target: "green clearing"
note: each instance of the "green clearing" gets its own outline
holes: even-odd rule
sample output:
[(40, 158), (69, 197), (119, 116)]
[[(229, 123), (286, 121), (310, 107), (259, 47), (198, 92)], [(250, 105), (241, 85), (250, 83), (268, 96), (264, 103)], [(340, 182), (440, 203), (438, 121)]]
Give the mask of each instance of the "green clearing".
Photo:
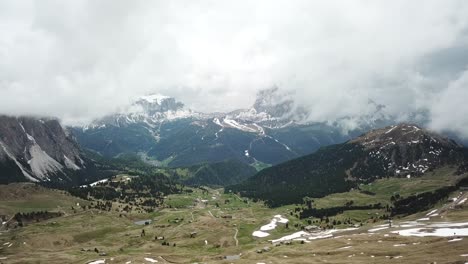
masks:
[[(391, 196), (398, 194), (403, 197), (413, 194), (431, 191), (435, 190), (444, 186), (454, 185), (462, 176), (454, 176), (455, 168), (442, 168), (426, 174), (422, 177), (406, 179), (408, 178), (396, 178), (380, 179), (368, 184), (358, 186), (362, 190), (352, 190), (348, 192), (331, 194), (322, 198), (314, 199), (314, 205), (318, 208), (324, 208), (338, 206), (342, 206), (349, 201), (353, 201), (355, 205), (364, 205), (376, 203), (389, 204)], [(371, 195), (361, 192), (364, 191), (376, 194), (375, 195)]]
[(104, 239), (106, 235), (112, 232), (116, 232), (120, 230), (117, 228), (109, 227), (105, 227), (96, 230), (84, 232), (73, 236), (74, 241), (78, 243), (82, 243), (87, 242), (92, 240), (96, 240), (98, 241)]

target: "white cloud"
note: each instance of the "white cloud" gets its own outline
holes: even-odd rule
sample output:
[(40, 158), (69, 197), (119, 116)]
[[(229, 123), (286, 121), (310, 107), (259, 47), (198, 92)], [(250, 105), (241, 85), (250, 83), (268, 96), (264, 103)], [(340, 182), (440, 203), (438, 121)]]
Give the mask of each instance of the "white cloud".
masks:
[[(367, 104), (369, 100), (386, 105), (386, 110), (391, 114), (403, 116), (417, 110), (429, 111), (434, 117), (434, 127), (441, 129), (448, 124), (440, 121), (447, 112), (441, 96), (449, 93), (468, 64), (468, 57), (456, 56), (457, 52), (468, 54), (464, 48), (468, 43), (468, 2), (462, 1), (212, 1), (4, 1), (0, 2), (0, 112), (10, 114), (34, 114), (58, 116), (67, 123), (84, 122), (113, 111), (136, 96), (152, 91), (176, 97), (194, 109), (202, 111), (219, 111), (251, 106), (257, 91), (276, 85), (285, 90), (292, 91), (298, 104), (309, 108), (312, 120), (321, 121), (368, 114), (374, 109)], [(460, 127), (457, 132), (468, 134), (468, 129)], [(462, 125), (468, 119), (460, 115)]]
[(468, 120), (467, 116), (468, 112), (468, 106), (467, 102), (468, 96), (468, 68), (460, 77), (449, 84), (447, 90), (442, 90), (437, 98), (434, 102), (431, 111), (432, 121), (431, 125), (433, 129), (455, 133), (468, 140)]

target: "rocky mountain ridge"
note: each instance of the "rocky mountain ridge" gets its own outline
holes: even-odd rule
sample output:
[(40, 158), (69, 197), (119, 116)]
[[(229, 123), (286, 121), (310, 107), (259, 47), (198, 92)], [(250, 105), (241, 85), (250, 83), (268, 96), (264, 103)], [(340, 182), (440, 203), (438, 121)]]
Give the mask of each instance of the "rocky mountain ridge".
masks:
[(0, 116), (0, 168), (4, 170), (2, 181), (10, 182), (12, 179), (34, 181), (67, 180), (68, 172), (73, 171), (78, 171), (86, 168), (86, 163), (77, 144), (68, 131), (61, 126), (58, 120), (45, 118), (21, 117)]
[(460, 156), (455, 154), (465, 148), (455, 141), (419, 127), (412, 124), (400, 124), (384, 128), (373, 130), (357, 138), (350, 141), (349, 143), (359, 144), (365, 148), (373, 158), (388, 162), (385, 170), (396, 175), (402, 175), (408, 177), (425, 173), (429, 169), (436, 167), (441, 164), (460, 160)]
[(276, 87), (271, 89), (260, 91), (256, 100), (252, 107), (248, 109), (241, 109), (226, 113), (202, 113), (186, 108), (183, 103), (178, 101), (174, 98), (158, 94), (151, 94), (139, 97), (128, 107), (122, 112), (109, 115), (94, 121), (87, 125), (83, 126), (83, 130), (101, 128), (110, 125), (119, 127), (139, 123), (154, 128), (163, 122), (189, 118), (194, 120), (211, 122), (221, 127), (228, 127), (246, 132), (255, 133), (263, 133), (263, 128), (278, 128), (301, 122), (293, 120), (293, 101), (290, 99), (280, 99), (279, 91)]
[(72, 128), (80, 144), (84, 147), (107, 157), (115, 157), (122, 154), (133, 153), (154, 159), (162, 165), (179, 166), (187, 166), (209, 162), (217, 162), (229, 159), (234, 159), (251, 164), (276, 164), (286, 160), (313, 152), (321, 146), (342, 142), (350, 138), (348, 134), (339, 133), (339, 128), (325, 123), (309, 123), (294, 119), (297, 115), (292, 100), (280, 93), (277, 87), (260, 92), (254, 104), (250, 109), (242, 109), (226, 113), (202, 113), (187, 109), (179, 102), (172, 98), (159, 95), (147, 95), (136, 100), (126, 111), (99, 119), (86, 126)]

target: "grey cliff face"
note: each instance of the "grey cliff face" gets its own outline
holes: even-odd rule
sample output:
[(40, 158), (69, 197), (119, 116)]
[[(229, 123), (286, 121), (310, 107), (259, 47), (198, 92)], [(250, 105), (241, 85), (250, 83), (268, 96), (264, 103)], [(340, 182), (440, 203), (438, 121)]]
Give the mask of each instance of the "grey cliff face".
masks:
[[(86, 166), (81, 157), (81, 153), (77, 144), (71, 136), (62, 127), (58, 121), (54, 119), (40, 119), (29, 117), (20, 117), (0, 116), (0, 169), (2, 164), (9, 164), (9, 166), (17, 167), (13, 170), (10, 169), (8, 173), (21, 172), (25, 178), (31, 181), (39, 181), (50, 180), (52, 176), (63, 175), (66, 170), (80, 170)], [(4, 175), (6, 177), (11, 175)]]

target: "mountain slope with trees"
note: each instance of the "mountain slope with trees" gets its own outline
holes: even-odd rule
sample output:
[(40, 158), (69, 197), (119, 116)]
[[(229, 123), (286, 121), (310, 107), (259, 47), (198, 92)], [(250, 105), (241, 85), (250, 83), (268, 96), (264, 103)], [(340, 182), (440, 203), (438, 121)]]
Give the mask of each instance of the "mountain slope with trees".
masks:
[(237, 185), (228, 186), (225, 190), (239, 193), (244, 196), (262, 199), (272, 206), (302, 202), (303, 197), (322, 197), (328, 194), (347, 191), (362, 183), (370, 183), (377, 179), (389, 177), (420, 177), (425, 173), (447, 165), (461, 165), (466, 158), (466, 149), (452, 140), (433, 133), (410, 124), (401, 124), (371, 131), (345, 143), (321, 148), (315, 153), (274, 166), (261, 171), (247, 180)]

